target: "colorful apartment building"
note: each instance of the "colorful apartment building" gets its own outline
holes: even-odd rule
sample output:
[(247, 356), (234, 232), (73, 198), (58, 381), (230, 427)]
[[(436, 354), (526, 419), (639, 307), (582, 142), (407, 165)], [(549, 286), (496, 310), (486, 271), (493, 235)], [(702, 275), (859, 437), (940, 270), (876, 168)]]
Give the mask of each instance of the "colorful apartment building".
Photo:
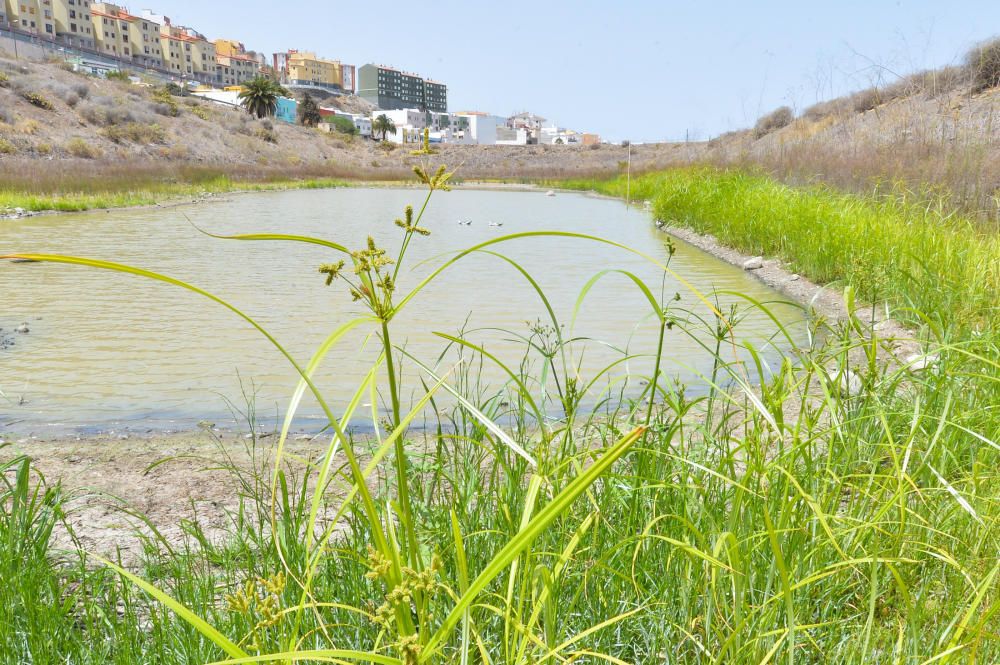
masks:
[(216, 53), (216, 60), (218, 72), (219, 82), (225, 86), (239, 85), (256, 77), (260, 74), (260, 64), (257, 54), (247, 51), (243, 43), (234, 40), (218, 39), (214, 42)]
[(6, 21), (12, 26), (23, 32), (55, 40), (56, 36), (56, 28), (54, 16), (53, 2), (58, 0), (4, 0), (6, 11)]
[(90, 5), (90, 14), (93, 26), (95, 48), (103, 53), (132, 61), (144, 67), (163, 68), (162, 44), (160, 38), (160, 26), (149, 19), (130, 14), (125, 8), (111, 3), (95, 2)]
[(293, 86), (307, 86), (324, 88), (333, 91), (342, 91), (354, 92), (355, 66), (341, 63), (342, 62), (318, 57), (315, 53), (293, 50), (283, 53), (275, 53), (273, 59), (275, 73), (283, 84)]
[(89, 0), (53, 0), (52, 8), (57, 38), (72, 46), (91, 49), (95, 48), (95, 44)]

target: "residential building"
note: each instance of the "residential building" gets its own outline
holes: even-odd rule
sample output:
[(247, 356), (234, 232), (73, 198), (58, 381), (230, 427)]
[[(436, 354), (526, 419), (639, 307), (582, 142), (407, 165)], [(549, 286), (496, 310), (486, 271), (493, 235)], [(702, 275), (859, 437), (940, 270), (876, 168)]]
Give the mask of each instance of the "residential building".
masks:
[(218, 39), (214, 41), (215, 47), (219, 81), (224, 86), (240, 85), (258, 76), (260, 69), (260, 63), (255, 54), (247, 52), (243, 44), (233, 40)]
[(498, 126), (496, 129), (496, 145), (528, 145), (529, 137), (529, 133), (527, 129), (521, 128), (516, 129), (505, 126)]
[(313, 52), (291, 50), (283, 53), (274, 53), (273, 58), (274, 71), (281, 83), (287, 86), (319, 87), (332, 92), (348, 91), (353, 93), (355, 78), (355, 66), (342, 63), (338, 60), (332, 60), (319, 57)]
[(5, 0), (6, 18), (11, 26), (23, 32), (54, 40), (56, 36), (56, 28), (54, 19), (53, 0)]
[(122, 7), (111, 3), (95, 2), (89, 7), (94, 33), (95, 48), (103, 53), (132, 61), (144, 67), (163, 68), (162, 47), (159, 32), (160, 26), (154, 22), (131, 14)]
[(189, 76), (197, 79), (214, 83), (221, 83), (216, 60), (215, 45), (207, 40), (204, 35), (188, 27), (173, 25), (168, 18), (164, 17), (165, 22), (160, 25), (160, 33), (161, 47), (165, 68), (181, 76)]
[(90, 12), (90, 0), (53, 0), (53, 16), (55, 21), (56, 37), (71, 46), (90, 49), (95, 49), (95, 43)]
[(478, 111), (469, 111), (455, 113), (456, 118), (463, 119), (467, 127), (460, 135), (461, 142), (483, 145), (492, 145), (497, 143), (497, 128), (505, 125), (505, 119)]
[(447, 112), (447, 87), (441, 83), (426, 80), (414, 74), (407, 73), (397, 69), (381, 65), (366, 64), (358, 71), (357, 94), (382, 110), (391, 110), (415, 108), (424, 111)]

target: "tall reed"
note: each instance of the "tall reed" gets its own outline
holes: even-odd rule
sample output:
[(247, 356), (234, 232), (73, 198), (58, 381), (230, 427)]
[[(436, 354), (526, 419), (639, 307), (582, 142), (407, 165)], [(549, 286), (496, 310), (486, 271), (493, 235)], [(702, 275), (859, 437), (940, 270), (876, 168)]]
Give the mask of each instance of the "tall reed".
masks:
[[(440, 331), (445, 348), (438, 359), (414, 358), (391, 341), (393, 317), (450, 265), (474, 258), (515, 262), (496, 250), (509, 239), (548, 235), (630, 251), (597, 238), (539, 231), (499, 237), (441, 261), (431, 275), (404, 291), (406, 249), (422, 235), (423, 208), (400, 217), (400, 250), (391, 256), (372, 242), (353, 252), (330, 240), (271, 234), (242, 235), (239, 240), (307, 242), (329, 248), (335, 259), (320, 268), (330, 283), (341, 280), (370, 313), (337, 326), (307, 363), (299, 363), (247, 315), (194, 286), (136, 268), (84, 258), (32, 255), (27, 258), (127, 272), (200, 293), (248, 320), (299, 370), (300, 378), (269, 463), (232, 471), (239, 502), (227, 541), (213, 542), (193, 520), (181, 545), (151, 536), (145, 562), (135, 571), (110, 562), (95, 571), (84, 554), (71, 569), (52, 564), (39, 537), (38, 581), (0, 585), (0, 608), (11, 613), (0, 633), (14, 660), (116, 662), (624, 663), (988, 663), (1000, 658), (995, 622), (1000, 609), (998, 548), (1000, 340), (992, 329), (971, 340), (947, 326), (927, 347), (927, 369), (882, 363), (877, 351), (895, 340), (872, 338), (856, 317), (834, 327), (815, 320), (808, 347), (795, 347), (792, 334), (776, 323), (778, 357), (747, 342), (734, 354), (732, 330), (741, 309), (765, 307), (746, 298), (736, 310), (704, 321), (657, 295), (658, 289), (625, 272), (600, 275), (642, 292), (662, 332), (655, 348), (622, 352), (651, 360), (649, 376), (630, 373), (620, 361), (589, 377), (575, 365), (586, 344), (553, 315), (523, 334), (523, 357), (498, 357), (459, 334)], [(383, 352), (355, 393), (334, 406), (311, 379), (320, 362), (352, 351), (338, 346), (348, 330), (366, 328)], [(658, 361), (678, 335), (692, 335), (716, 362), (701, 391), (689, 391), (658, 372)], [(307, 460), (284, 454), (284, 443), (299, 400), (311, 391), (328, 414), (329, 445)], [(23, 533), (48, 530), (50, 516), (4, 496), (0, 561), (9, 561)], [(401, 363), (420, 369), (422, 387), (411, 405), (403, 402)], [(345, 426), (361, 414), (364, 399), (371, 403), (372, 439), (356, 440)], [(37, 612), (31, 593), (44, 585), (73, 599)], [(417, 173), (430, 193), (448, 188), (444, 169)], [(508, 379), (499, 385), (485, 385), (478, 367), (495, 362)], [(17, 481), (7, 492), (23, 498), (30, 483)], [(422, 433), (410, 430), (417, 417), (430, 422)], [(586, 286), (578, 307), (594, 306)], [(545, 305), (545, 291), (523, 272)], [(116, 585), (108, 570), (130, 581)]]

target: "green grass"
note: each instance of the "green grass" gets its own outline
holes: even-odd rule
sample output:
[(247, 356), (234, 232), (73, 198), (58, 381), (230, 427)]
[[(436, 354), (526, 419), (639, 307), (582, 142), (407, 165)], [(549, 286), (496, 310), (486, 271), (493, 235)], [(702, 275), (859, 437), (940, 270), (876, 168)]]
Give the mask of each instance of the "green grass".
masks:
[(208, 194), (253, 191), (269, 191), (299, 189), (317, 189), (347, 186), (347, 182), (339, 179), (327, 178), (294, 179), (260, 182), (234, 179), (224, 176), (219, 176), (195, 182), (143, 183), (137, 186), (123, 183), (121, 187), (116, 187), (114, 183), (105, 183), (104, 188), (94, 187), (85, 192), (61, 191), (57, 193), (32, 193), (21, 190), (0, 189), (0, 210), (19, 208), (35, 212), (48, 211), (76, 212), (95, 209), (118, 208), (149, 205)]
[[(288, 419), (307, 390), (328, 408), (329, 440), (308, 460), (283, 454), (284, 427), (271, 448), (252, 438), (252, 468), (234, 465), (225, 446), (205, 466), (228, 468), (239, 507), (231, 512), (227, 539), (210, 542), (197, 520), (184, 523), (185, 542), (172, 544), (150, 534), (143, 559), (130, 573), (82, 555), (54, 553), (48, 533), (61, 522), (62, 492), (32, 476), (30, 461), (14, 458), (0, 490), (0, 640), (7, 662), (164, 663), (213, 662), (245, 654), (265, 662), (496, 663), (799, 663), (992, 663), (1000, 660), (1000, 548), (1000, 412), (1000, 334), (992, 327), (973, 335), (956, 326), (928, 326), (922, 339), (935, 367), (919, 372), (878, 362), (877, 351), (894, 340), (869, 339), (858, 319), (833, 327), (814, 321), (810, 348), (792, 348), (767, 364), (758, 348), (745, 347), (748, 362), (738, 362), (723, 320), (699, 320), (650, 285), (623, 279), (621, 288), (641, 288), (651, 304), (633, 318), (660, 321), (661, 341), (630, 362), (584, 377), (573, 366), (587, 344), (556, 318), (510, 336), (523, 342), (521, 356), (499, 358), (444, 330), (439, 358), (413, 358), (390, 339), (396, 313), (419, 302), (426, 282), (468, 256), (503, 261), (503, 243), (534, 234), (504, 235), (440, 262), (428, 280), (413, 284), (399, 267), (422, 232), (422, 208), (403, 213), (398, 251), (390, 255), (372, 243), (352, 253), (336, 242), (271, 235), (241, 236), (244, 241), (308, 241), (332, 253), (323, 275), (367, 308), (367, 316), (338, 323), (309, 363), (295, 363), (302, 377), (289, 405)], [(352, 400), (327, 403), (310, 376), (324, 358), (356, 357), (341, 336), (353, 329), (368, 330), (383, 353)], [(716, 368), (697, 392), (675, 385), (657, 369), (673, 338), (706, 331)], [(82, 258), (33, 257), (129, 273), (191, 290), (188, 284), (136, 269)], [(360, 441), (343, 429), (363, 401), (386, 406), (366, 414), (376, 434)], [(484, 386), (477, 367), (496, 362), (510, 379), (504, 385)], [(423, 381), (401, 386), (400, 363), (422, 369)], [(850, 395), (837, 388), (846, 371), (858, 380)], [(422, 177), (432, 192), (445, 184), (441, 173)], [(408, 431), (415, 418), (427, 419), (424, 433)], [(567, 243), (604, 241), (562, 233)], [(628, 249), (606, 244), (609, 260)], [(246, 417), (255, 432), (252, 402)], [(740, 310), (727, 318), (738, 328)]]
[[(1000, 232), (990, 224), (963, 218), (941, 205), (916, 205), (896, 196), (866, 197), (841, 193), (826, 187), (793, 188), (764, 175), (744, 171), (706, 168), (683, 168), (634, 177), (630, 183), (633, 200), (649, 200), (656, 218), (717, 237), (724, 244), (747, 253), (778, 257), (790, 263), (792, 269), (822, 284), (850, 284), (865, 301), (913, 308), (908, 320), (926, 316), (937, 325), (954, 325), (981, 330), (1000, 326)], [(560, 182), (566, 188), (593, 190), (624, 198), (627, 186), (626, 178)]]

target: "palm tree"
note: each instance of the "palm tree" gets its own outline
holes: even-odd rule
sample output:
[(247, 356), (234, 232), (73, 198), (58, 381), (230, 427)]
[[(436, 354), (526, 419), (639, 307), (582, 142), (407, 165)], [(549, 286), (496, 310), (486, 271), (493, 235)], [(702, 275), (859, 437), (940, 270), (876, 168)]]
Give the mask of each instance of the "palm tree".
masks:
[(249, 113), (259, 118), (275, 115), (277, 108), (277, 101), (280, 96), (289, 96), (289, 92), (272, 79), (263, 76), (259, 76), (243, 84), (243, 89), (238, 96), (241, 105)]
[(376, 134), (381, 134), (381, 140), (385, 141), (388, 134), (396, 135), (397, 129), (393, 121), (384, 114), (380, 114), (372, 123), (372, 131)]

